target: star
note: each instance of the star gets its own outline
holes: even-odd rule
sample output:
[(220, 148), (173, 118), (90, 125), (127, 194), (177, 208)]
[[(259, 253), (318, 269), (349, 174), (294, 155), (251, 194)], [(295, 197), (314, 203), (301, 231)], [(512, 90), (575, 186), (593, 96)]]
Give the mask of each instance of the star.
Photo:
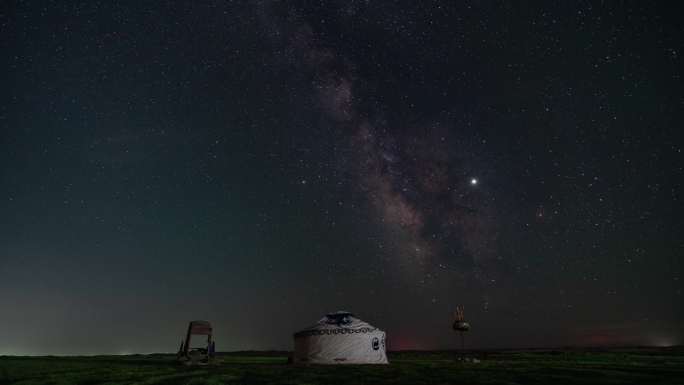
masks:
[(473, 187), (474, 186), (478, 184), (478, 179), (476, 178), (471, 178), (470, 183)]

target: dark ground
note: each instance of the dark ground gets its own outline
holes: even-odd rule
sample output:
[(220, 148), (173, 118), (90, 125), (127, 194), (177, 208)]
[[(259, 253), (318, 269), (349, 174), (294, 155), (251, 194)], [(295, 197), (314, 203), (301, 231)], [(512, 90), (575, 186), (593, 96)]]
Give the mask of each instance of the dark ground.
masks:
[(593, 349), (496, 351), (469, 352), (469, 357), (478, 358), (480, 363), (463, 363), (456, 361), (456, 354), (452, 352), (395, 352), (389, 354), (390, 366), (321, 366), (295, 367), (287, 364), (287, 352), (249, 352), (221, 354), (214, 365), (207, 367), (189, 368), (176, 365), (172, 355), (145, 355), (78, 357), (0, 357), (0, 385), (11, 384), (110, 384), (364, 384), (684, 384), (684, 347), (671, 348)]

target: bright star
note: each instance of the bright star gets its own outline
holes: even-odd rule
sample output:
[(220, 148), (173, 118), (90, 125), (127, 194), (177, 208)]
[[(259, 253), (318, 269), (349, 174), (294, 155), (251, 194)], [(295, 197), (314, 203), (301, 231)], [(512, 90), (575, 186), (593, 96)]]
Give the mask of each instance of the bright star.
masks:
[(470, 184), (473, 185), (473, 186), (478, 184), (478, 180), (475, 178), (473, 178), (470, 180)]

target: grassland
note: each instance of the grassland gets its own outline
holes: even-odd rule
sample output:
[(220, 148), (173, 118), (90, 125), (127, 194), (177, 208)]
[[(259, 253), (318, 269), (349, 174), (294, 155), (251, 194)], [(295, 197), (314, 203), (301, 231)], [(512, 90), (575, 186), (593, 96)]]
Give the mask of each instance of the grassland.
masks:
[(453, 352), (399, 352), (390, 354), (391, 365), (377, 366), (319, 366), (297, 367), (288, 365), (286, 353), (241, 353), (220, 355), (214, 365), (194, 368), (176, 365), (172, 355), (69, 357), (0, 357), (0, 385), (10, 384), (25, 385), (47, 384), (62, 385), (180, 384), (195, 385), (208, 384), (457, 384), (684, 384), (684, 348), (660, 349), (470, 352), (470, 357), (479, 357), (480, 363), (458, 362)]

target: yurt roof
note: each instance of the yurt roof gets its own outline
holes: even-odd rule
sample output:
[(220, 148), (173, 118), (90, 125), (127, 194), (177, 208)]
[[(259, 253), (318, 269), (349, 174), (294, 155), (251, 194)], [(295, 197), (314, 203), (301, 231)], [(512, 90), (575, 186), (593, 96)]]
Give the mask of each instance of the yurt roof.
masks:
[(336, 311), (338, 312), (328, 313), (315, 324), (295, 333), (294, 337), (301, 337), (311, 335), (311, 331), (331, 329), (352, 329), (356, 330), (361, 329), (366, 332), (377, 330), (377, 328), (358, 318), (348, 311)]

